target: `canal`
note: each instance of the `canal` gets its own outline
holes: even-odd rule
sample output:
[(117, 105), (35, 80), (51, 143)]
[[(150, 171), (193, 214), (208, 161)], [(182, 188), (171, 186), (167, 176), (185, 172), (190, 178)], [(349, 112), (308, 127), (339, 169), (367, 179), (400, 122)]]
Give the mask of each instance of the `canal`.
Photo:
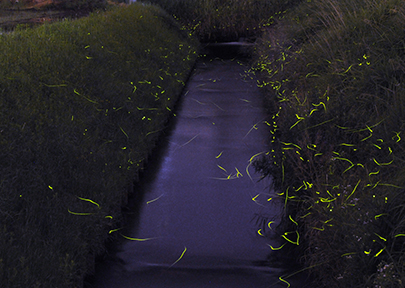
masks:
[[(271, 235), (268, 223), (274, 221), (270, 226), (277, 224), (282, 207), (271, 200), (274, 196), (269, 178), (261, 179), (261, 175), (255, 173), (252, 161), (268, 150), (269, 129), (265, 122), (269, 119), (263, 110), (261, 91), (256, 85), (255, 76), (246, 71), (250, 68), (242, 61), (208, 57), (199, 59), (185, 89), (170, 130), (166, 132), (153, 159), (148, 165), (147, 170), (135, 188), (136, 197), (127, 208), (125, 228), (115, 233), (121, 233), (120, 240), (115, 243), (103, 261), (97, 264), (96, 273), (86, 287), (108, 288), (147, 287), (167, 288), (174, 287), (242, 287), (288, 287), (279, 277), (285, 274), (286, 263), (270, 262), (272, 250), (269, 246), (278, 247), (283, 243)], [(293, 287), (306, 287), (302, 279), (287, 279)]]

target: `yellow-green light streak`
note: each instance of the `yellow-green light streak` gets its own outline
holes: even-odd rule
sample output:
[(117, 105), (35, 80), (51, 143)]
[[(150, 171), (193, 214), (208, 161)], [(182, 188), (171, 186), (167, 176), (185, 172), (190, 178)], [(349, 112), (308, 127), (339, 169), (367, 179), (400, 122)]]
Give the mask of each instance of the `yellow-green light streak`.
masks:
[(184, 249), (182, 253), (178, 259), (171, 265), (169, 266), (171, 267), (175, 265), (177, 263), (182, 259), (187, 250), (187, 249), (185, 246)]

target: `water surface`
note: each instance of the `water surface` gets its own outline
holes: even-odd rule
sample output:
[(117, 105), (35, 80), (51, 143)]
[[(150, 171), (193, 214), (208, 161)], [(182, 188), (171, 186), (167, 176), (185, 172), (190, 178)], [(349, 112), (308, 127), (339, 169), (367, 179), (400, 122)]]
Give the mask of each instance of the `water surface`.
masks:
[(174, 124), (174, 129), (161, 143), (163, 149), (149, 174), (135, 189), (139, 196), (136, 200), (138, 204), (133, 206), (132, 219), (123, 230), (116, 232), (135, 240), (123, 239), (116, 246), (109, 259), (98, 265), (95, 280), (91, 287), (217, 287), (287, 287), (278, 278), (284, 272), (279, 263), (268, 263), (268, 256), (272, 251), (269, 245), (279, 248), (281, 241), (262, 236), (271, 232), (267, 225), (270, 220), (277, 222), (280, 205), (274, 205), (270, 199), (274, 197), (268, 178), (261, 180), (251, 164), (254, 159), (267, 151), (268, 129), (266, 122), (267, 118), (262, 108), (261, 91), (257, 88), (254, 76), (246, 72), (247, 67), (237, 61), (205, 58), (198, 61), (196, 68), (187, 85)]

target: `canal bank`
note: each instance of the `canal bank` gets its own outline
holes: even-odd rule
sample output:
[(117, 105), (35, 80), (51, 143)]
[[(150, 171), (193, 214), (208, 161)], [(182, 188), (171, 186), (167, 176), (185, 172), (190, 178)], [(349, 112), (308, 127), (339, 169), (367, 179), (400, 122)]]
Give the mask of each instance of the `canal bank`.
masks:
[[(87, 287), (256, 287), (287, 287), (286, 283), (279, 279), (286, 271), (285, 263), (273, 263), (269, 261), (272, 251), (271, 247), (278, 247), (283, 243), (278, 239), (274, 239), (268, 224), (277, 225), (282, 208), (270, 199), (275, 198), (268, 178), (262, 180), (251, 165), (254, 159), (267, 151), (268, 130), (266, 123), (267, 118), (262, 107), (261, 96), (254, 77), (247, 72), (248, 66), (237, 60), (206, 57), (197, 62), (195, 70), (186, 86), (172, 129), (162, 141), (160, 153), (149, 164), (143, 179), (135, 188), (136, 198), (128, 207), (129, 220), (121, 230), (113, 233), (121, 233), (120, 240), (114, 244), (107, 257), (97, 265), (95, 275), (87, 282)], [(291, 285), (295, 283), (294, 287), (306, 287), (303, 279), (288, 280)]]

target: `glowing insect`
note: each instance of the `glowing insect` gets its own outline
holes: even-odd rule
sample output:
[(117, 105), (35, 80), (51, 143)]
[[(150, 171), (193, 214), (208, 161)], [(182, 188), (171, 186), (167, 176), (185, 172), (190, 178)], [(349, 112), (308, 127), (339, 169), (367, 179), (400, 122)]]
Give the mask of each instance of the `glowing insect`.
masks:
[(91, 215), (95, 213), (87, 213), (73, 212), (68, 209), (68, 211), (70, 214), (83, 216), (86, 215)]
[(284, 243), (284, 244), (277, 248), (274, 248), (272, 245), (268, 244), (267, 245), (273, 250), (279, 250), (284, 247), (287, 243)]
[(80, 197), (77, 196), (80, 200), (87, 201), (95, 205), (100, 209), (100, 205), (92, 200)]
[(81, 96), (90, 102), (96, 104), (97, 104), (99, 103), (95, 101), (90, 99), (85, 96), (80, 94), (80, 93), (75, 90), (77, 89), (74, 89), (74, 93), (80, 96)]
[[(293, 231), (289, 232), (285, 232), (284, 235), (282, 235), (283, 238), (289, 242), (296, 245), (299, 245), (299, 235), (298, 231)], [(287, 238), (286, 236), (289, 234), (291, 234), (292, 233), (296, 233), (297, 237), (297, 240), (295, 241), (293, 241)]]
[(226, 169), (219, 165), (217, 165), (218, 167), (219, 168), (225, 172), (227, 176), (223, 178), (214, 177), (210, 177), (213, 179), (220, 180), (231, 180), (236, 179), (240, 177), (243, 177), (243, 175), (235, 166), (236, 173), (234, 174), (230, 173), (232, 174), (227, 175), (228, 173)]
[(164, 194), (163, 194), (158, 197), (154, 199), (148, 201), (145, 203), (149, 204), (156, 201), (161, 198)]
[(377, 257), (386, 249), (386, 245), (385, 247), (380, 250), (380, 251), (376, 253), (377, 254), (373, 256), (375, 257)]
[(139, 241), (141, 242), (150, 240), (155, 239), (157, 238), (134, 238), (126, 236), (120, 233), (120, 235), (126, 239), (134, 241)]
[(124, 228), (118, 228), (116, 229), (110, 230), (109, 233), (110, 235), (113, 231), (114, 232), (118, 231)]
[(249, 163), (246, 168), (245, 170), (246, 170), (248, 176), (251, 180), (253, 183), (253, 180), (249, 172), (249, 168), (253, 163), (254, 158), (255, 158), (260, 155), (264, 153), (268, 153), (264, 151), (262, 152), (260, 152), (254, 155), (250, 158), (248, 162), (249, 162)]
[(185, 246), (184, 249), (182, 253), (178, 259), (172, 264), (169, 266), (172, 267), (173, 266), (180, 261), (183, 257), (187, 250), (187, 249)]
[(298, 226), (298, 223), (292, 219), (291, 215), (289, 215), (289, 219), (295, 224)]
[(219, 159), (218, 158), (220, 157), (222, 157), (220, 156), (224, 153), (223, 152), (222, 150), (215, 158)]
[(280, 275), (279, 280), (287, 284), (288, 285), (287, 288), (291, 286), (290, 283), (283, 279), (282, 278)]
[(264, 123), (264, 121), (262, 120), (258, 122), (253, 125), (252, 127), (246, 134), (243, 138), (244, 139), (252, 132), (250, 131), (256, 130), (258, 129), (257, 125), (262, 122)]
[(358, 186), (361, 181), (361, 178), (357, 183), (350, 195), (347, 196), (346, 201), (353, 195), (356, 190)]
[(392, 139), (395, 140), (394, 138), (396, 138), (396, 142), (399, 142), (401, 139), (402, 138), (398, 135), (402, 132), (397, 132), (393, 131), (396, 135), (393, 136)]
[(241, 98), (239, 100), (249, 103), (251, 102), (251, 101)]

